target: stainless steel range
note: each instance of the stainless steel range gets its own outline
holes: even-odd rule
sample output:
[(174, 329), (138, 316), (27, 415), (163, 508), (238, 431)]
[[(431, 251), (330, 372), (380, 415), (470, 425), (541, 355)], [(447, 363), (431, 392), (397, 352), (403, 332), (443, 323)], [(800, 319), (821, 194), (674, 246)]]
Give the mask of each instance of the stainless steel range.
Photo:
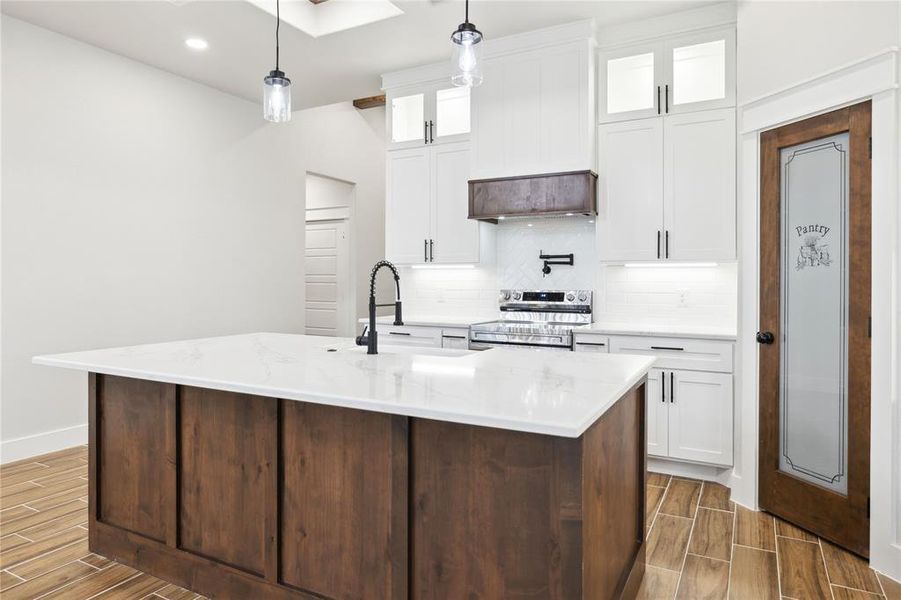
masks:
[(569, 290), (559, 291), (537, 290), (501, 290), (499, 300), (500, 320), (472, 325), (470, 329), (470, 349), (481, 350), (497, 347), (519, 346), (571, 350), (573, 346), (572, 331), (575, 326), (592, 323), (592, 292), (588, 290)]

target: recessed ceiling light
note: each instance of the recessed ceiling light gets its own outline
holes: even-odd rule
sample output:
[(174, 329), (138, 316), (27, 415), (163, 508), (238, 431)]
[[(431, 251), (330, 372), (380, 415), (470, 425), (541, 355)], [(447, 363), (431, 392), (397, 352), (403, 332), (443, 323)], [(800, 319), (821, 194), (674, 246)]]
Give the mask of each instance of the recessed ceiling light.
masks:
[(185, 45), (194, 50), (204, 50), (208, 48), (208, 43), (205, 39), (194, 37), (190, 37), (185, 40)]

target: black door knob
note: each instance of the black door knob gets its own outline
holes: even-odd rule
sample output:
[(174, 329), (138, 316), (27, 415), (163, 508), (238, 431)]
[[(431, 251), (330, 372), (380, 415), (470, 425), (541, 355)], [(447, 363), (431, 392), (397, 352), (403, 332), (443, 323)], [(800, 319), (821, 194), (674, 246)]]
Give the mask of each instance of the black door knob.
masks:
[(774, 335), (770, 332), (758, 332), (756, 335), (756, 342), (763, 344), (772, 344), (774, 341)]

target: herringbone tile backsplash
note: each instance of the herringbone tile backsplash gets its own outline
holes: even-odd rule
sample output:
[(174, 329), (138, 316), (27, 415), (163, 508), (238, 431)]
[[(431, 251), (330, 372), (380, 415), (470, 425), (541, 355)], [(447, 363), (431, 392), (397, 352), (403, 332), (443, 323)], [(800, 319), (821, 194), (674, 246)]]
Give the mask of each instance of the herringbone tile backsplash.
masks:
[[(496, 314), (498, 289), (591, 289), (595, 291), (595, 321), (628, 322), (634, 321), (707, 325), (735, 325), (737, 309), (737, 266), (733, 262), (710, 267), (659, 267), (633, 268), (622, 266), (602, 266), (596, 261), (594, 223), (583, 217), (554, 219), (509, 220), (496, 225), (496, 263), (465, 269), (403, 269), (402, 285), (406, 314), (411, 315), (461, 315), (481, 317)], [(574, 266), (553, 266), (550, 274), (543, 278), (540, 251), (550, 254), (574, 254)]]

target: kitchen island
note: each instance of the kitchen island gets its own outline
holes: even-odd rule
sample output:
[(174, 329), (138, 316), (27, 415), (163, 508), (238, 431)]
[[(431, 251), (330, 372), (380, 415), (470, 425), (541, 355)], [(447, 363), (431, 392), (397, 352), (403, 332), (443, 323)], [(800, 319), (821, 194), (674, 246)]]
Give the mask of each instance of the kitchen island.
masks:
[(89, 534), (90, 550), (213, 598), (613, 598), (634, 596), (644, 570), (645, 378), (653, 357), (496, 349), (478, 352), (384, 346), (372, 357), (349, 339), (261, 333), (36, 357), (35, 363), (89, 372)]

